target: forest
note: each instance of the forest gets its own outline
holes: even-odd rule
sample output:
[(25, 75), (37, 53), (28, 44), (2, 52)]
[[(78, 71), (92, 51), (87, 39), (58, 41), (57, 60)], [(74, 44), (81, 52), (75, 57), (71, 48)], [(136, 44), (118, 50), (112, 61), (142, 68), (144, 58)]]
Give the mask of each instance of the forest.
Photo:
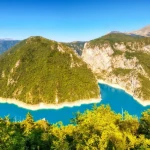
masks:
[(56, 95), (59, 99), (58, 103), (69, 102), (73, 102), (82, 99), (89, 99), (94, 98), (98, 99), (100, 94), (100, 90), (98, 86), (97, 81), (94, 75), (85, 62), (81, 61), (83, 60), (77, 56), (72, 49), (63, 44), (40, 37), (31, 37), (27, 39), (22, 41), (1, 55), (0, 56), (0, 86), (1, 88), (0, 93), (0, 97), (7, 98), (14, 98), (23, 102), (30, 104), (38, 104), (41, 102), (48, 104), (56, 104)]
[(8, 116), (4, 118), (0, 118), (0, 150), (139, 150), (145, 150), (150, 149), (150, 108), (142, 113), (140, 118), (131, 115), (126, 111), (122, 114), (118, 114), (111, 110), (110, 105), (103, 105), (99, 106), (93, 105), (92, 110), (87, 110), (83, 113), (77, 112), (74, 117), (70, 120), (70, 124), (65, 126), (62, 122), (55, 123), (57, 124), (52, 124), (44, 119), (42, 120), (35, 121), (30, 113), (26, 114), (26, 119), (20, 122), (16, 122)]

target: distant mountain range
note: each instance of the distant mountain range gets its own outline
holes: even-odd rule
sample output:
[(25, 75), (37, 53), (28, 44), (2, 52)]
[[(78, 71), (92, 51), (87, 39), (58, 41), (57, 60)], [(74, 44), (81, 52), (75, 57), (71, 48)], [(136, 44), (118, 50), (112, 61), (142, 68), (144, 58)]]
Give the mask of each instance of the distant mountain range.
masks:
[(138, 35), (148, 37), (150, 37), (150, 25), (147, 26), (138, 30), (132, 32), (128, 32), (129, 35)]
[(0, 54), (9, 49), (21, 41), (18, 40), (6, 39), (5, 39), (0, 39)]
[(8, 41), (6, 40), (11, 41), (15, 39), (10, 38), (3, 38), (5, 39), (0, 39), (0, 41)]
[(142, 28), (141, 29), (129, 32), (124, 32), (116, 31), (112, 31), (109, 33), (121, 33), (133, 36), (139, 36), (150, 37), (150, 25), (147, 26)]
[[(20, 42), (20, 40), (14, 40), (10, 38), (3, 38), (5, 39), (0, 39), (0, 54), (7, 50), (16, 44)], [(81, 56), (82, 55), (82, 51), (84, 47), (84, 44), (88, 41), (76, 41), (72, 42), (64, 43), (65, 44), (74, 50), (77, 54)], [(122, 34), (125, 34), (133, 36), (139, 36), (150, 37), (150, 25), (148, 26), (147, 26), (143, 28), (132, 32), (132, 31), (130, 32), (126, 32)], [(112, 33), (123, 33), (119, 31), (111, 31), (113, 32), (109, 32)]]
[(65, 43), (65, 44), (74, 50), (77, 54), (81, 56), (82, 55), (82, 51), (84, 47), (84, 44), (87, 42), (81, 41), (73, 41), (75, 42)]

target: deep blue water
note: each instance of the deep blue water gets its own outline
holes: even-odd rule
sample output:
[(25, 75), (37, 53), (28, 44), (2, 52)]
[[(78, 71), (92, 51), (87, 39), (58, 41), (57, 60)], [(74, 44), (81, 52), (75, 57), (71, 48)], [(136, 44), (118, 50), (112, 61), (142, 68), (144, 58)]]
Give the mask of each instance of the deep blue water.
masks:
[[(73, 118), (75, 113), (78, 111), (83, 112), (87, 109), (91, 109), (93, 106), (93, 104), (85, 104), (78, 107), (79, 106), (71, 107), (73, 108), (66, 107), (56, 110), (52, 109), (46, 110), (41, 110), (33, 111), (21, 108), (20, 108), (16, 105), (4, 103), (6, 104), (0, 104), (0, 117), (3, 117), (9, 115), (9, 117), (18, 121), (21, 120), (25, 119), (27, 112), (29, 112), (33, 115), (34, 119), (34, 120), (38, 120), (44, 118), (50, 122), (48, 123), (55, 123), (59, 121), (61, 121), (65, 124), (63, 125), (69, 124), (71, 118)], [(98, 106), (102, 104), (109, 104), (113, 110), (117, 113), (122, 113), (122, 108), (125, 112), (126, 109), (130, 114), (139, 116), (140, 118), (141, 112), (142, 112), (147, 109), (150, 108), (150, 106), (145, 107), (143, 106), (133, 99), (133, 97), (123, 91), (124, 90), (116, 89), (114, 88), (104, 84), (99, 84), (101, 90), (102, 100), (101, 102), (96, 105)]]

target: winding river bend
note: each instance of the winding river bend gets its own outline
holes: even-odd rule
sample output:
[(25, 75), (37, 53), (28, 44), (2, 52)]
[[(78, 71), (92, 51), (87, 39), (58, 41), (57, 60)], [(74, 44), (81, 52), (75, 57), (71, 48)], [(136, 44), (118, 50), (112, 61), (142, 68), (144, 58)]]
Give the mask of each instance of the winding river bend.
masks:
[[(34, 111), (18, 107), (18, 106), (13, 104), (1, 103), (0, 106), (0, 117), (4, 117), (8, 115), (9, 115), (9, 117), (15, 121), (20, 121), (24, 120), (26, 115), (29, 111), (33, 116), (35, 121), (36, 120), (42, 119), (44, 118), (50, 122), (48, 123), (55, 123), (59, 121), (62, 121), (64, 125), (70, 124), (69, 123), (71, 118), (73, 118), (75, 113), (78, 111), (83, 112), (87, 109), (91, 109), (93, 106), (93, 104), (84, 104), (80, 106), (75, 106), (71, 108), (69, 107), (65, 107), (61, 109), (56, 110), (54, 109), (44, 110), (40, 110)], [(114, 88), (108, 85), (104, 84), (99, 84), (101, 91), (102, 100), (98, 103), (97, 102), (97, 106), (99, 106), (103, 104), (109, 104), (113, 110), (117, 113), (122, 113), (122, 109), (124, 112), (125, 110), (129, 112), (129, 113), (133, 115), (137, 115), (139, 117), (143, 111), (149, 108), (150, 110), (150, 106), (147, 106), (145, 107), (140, 104), (131, 96), (122, 90)]]

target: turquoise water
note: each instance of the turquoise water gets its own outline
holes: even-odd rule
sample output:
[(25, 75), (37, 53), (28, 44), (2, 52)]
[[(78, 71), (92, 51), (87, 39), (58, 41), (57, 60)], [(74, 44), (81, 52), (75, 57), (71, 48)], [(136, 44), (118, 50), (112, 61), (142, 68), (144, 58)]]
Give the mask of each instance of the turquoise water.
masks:
[[(71, 118), (73, 118), (75, 113), (78, 111), (83, 112), (87, 109), (91, 109), (93, 105), (94, 104), (87, 104), (70, 108), (69, 107), (65, 107), (61, 109), (57, 110), (52, 109), (50, 110), (43, 110), (33, 111), (21, 108), (20, 108), (17, 106), (12, 104), (8, 104), (4, 103), (6, 104), (0, 104), (0, 116), (3, 117), (9, 115), (11, 119), (19, 121), (25, 119), (27, 112), (29, 112), (33, 115), (34, 119), (34, 120), (38, 120), (44, 118), (50, 122), (48, 123), (55, 123), (59, 121), (62, 121), (64, 124), (65, 125), (69, 124)], [(114, 88), (104, 84), (99, 84), (101, 90), (102, 100), (101, 102), (96, 105), (98, 106), (102, 104), (109, 104), (114, 111), (118, 113), (121, 113), (123, 108), (124, 112), (126, 109), (130, 114), (139, 116), (140, 117), (142, 111), (146, 110), (146, 109), (150, 108), (150, 106), (145, 107), (141, 105), (133, 99), (133, 97), (123, 91), (124, 90), (116, 89)]]

